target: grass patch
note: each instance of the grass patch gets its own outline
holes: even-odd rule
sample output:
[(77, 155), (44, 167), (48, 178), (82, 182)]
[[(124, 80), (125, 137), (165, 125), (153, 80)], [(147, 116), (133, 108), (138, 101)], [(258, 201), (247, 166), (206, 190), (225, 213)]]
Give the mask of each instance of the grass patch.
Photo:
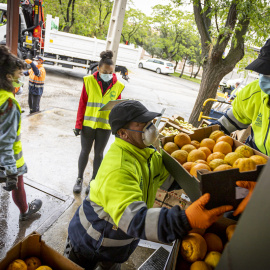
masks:
[[(184, 79), (195, 82), (199, 84), (201, 83), (201, 79), (193, 78), (194, 77), (190, 78), (191, 77), (184, 74), (182, 75), (182, 79)], [(169, 75), (172, 76), (179, 77), (180, 73), (176, 72), (172, 74)]]

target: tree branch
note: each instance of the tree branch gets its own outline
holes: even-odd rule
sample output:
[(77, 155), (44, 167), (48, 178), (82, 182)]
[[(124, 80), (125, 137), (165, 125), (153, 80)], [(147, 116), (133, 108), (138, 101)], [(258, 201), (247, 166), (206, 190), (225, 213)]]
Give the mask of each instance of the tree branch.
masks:
[[(248, 30), (248, 29), (250, 22), (250, 18), (246, 18), (246, 17), (242, 19), (244, 20), (239, 21), (237, 25), (238, 28), (239, 26), (241, 30), (239, 30), (235, 31), (235, 35), (232, 40), (230, 50), (226, 58), (224, 59), (225, 63), (226, 64), (233, 63), (233, 65), (234, 65), (243, 58), (244, 54), (244, 41), (245, 41), (244, 37)], [(236, 45), (235, 47), (235, 43), (236, 41)]]
[[(211, 59), (212, 57), (213, 61), (218, 61), (221, 59), (226, 47), (227, 46), (232, 34), (232, 31), (235, 27), (236, 22), (237, 18), (236, 4), (233, 2), (230, 7), (225, 25), (225, 32), (220, 33), (217, 39), (217, 41), (213, 49), (211, 55)], [(228, 28), (229, 30), (226, 29)]]
[(203, 17), (202, 9), (201, 5), (201, 1), (193, 0), (193, 7), (195, 19), (199, 32), (201, 37), (202, 51), (203, 55), (204, 55), (208, 54), (209, 50), (209, 43), (211, 43), (211, 38), (209, 32), (209, 28), (208, 21), (206, 21)]

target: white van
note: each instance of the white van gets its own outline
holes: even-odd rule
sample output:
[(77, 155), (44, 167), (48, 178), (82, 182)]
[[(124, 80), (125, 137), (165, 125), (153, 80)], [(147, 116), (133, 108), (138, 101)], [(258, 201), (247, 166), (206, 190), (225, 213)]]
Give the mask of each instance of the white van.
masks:
[(143, 68), (155, 71), (159, 74), (161, 73), (165, 74), (174, 73), (174, 66), (171, 62), (160, 59), (150, 58), (152, 59), (144, 60), (140, 60), (138, 67), (141, 68)]

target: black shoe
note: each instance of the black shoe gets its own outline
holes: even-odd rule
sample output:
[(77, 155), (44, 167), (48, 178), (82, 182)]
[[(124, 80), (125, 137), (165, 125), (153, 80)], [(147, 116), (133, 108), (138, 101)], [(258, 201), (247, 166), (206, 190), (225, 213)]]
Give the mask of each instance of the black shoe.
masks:
[(90, 190), (90, 181), (85, 191), (85, 194), (88, 195)]
[(20, 214), (19, 219), (21, 221), (22, 221), (26, 220), (30, 218), (32, 214), (36, 213), (40, 209), (42, 205), (42, 201), (38, 199), (35, 199), (35, 200), (31, 202), (28, 206), (28, 211), (25, 213), (24, 214)]
[(75, 184), (73, 188), (73, 192), (78, 194), (81, 193), (82, 187), (83, 179), (78, 177)]

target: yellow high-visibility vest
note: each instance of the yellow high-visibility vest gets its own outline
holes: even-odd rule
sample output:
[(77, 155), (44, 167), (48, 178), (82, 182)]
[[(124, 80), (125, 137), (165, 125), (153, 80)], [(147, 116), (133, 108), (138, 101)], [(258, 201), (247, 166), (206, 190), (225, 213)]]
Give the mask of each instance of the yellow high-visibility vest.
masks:
[(123, 90), (124, 88), (124, 84), (118, 81), (109, 89), (106, 92), (103, 97), (99, 84), (92, 74), (88, 76), (84, 77), (84, 81), (85, 87), (88, 97), (87, 107), (86, 108), (84, 117), (83, 126), (88, 126), (94, 129), (98, 128), (110, 130), (111, 128), (109, 124), (109, 117), (110, 111), (99, 111), (100, 108), (111, 100), (116, 100)]
[[(14, 157), (16, 161), (16, 167), (19, 168), (23, 166), (25, 162), (24, 161), (23, 153), (22, 150), (22, 146), (20, 138), (21, 126), (21, 117), (18, 125), (17, 134), (17, 136), (15, 141), (13, 144)], [(21, 109), (19, 104), (15, 98), (13, 93), (2, 89), (0, 91), (0, 106), (1, 106), (9, 99), (10, 99), (16, 104), (21, 114)]]

